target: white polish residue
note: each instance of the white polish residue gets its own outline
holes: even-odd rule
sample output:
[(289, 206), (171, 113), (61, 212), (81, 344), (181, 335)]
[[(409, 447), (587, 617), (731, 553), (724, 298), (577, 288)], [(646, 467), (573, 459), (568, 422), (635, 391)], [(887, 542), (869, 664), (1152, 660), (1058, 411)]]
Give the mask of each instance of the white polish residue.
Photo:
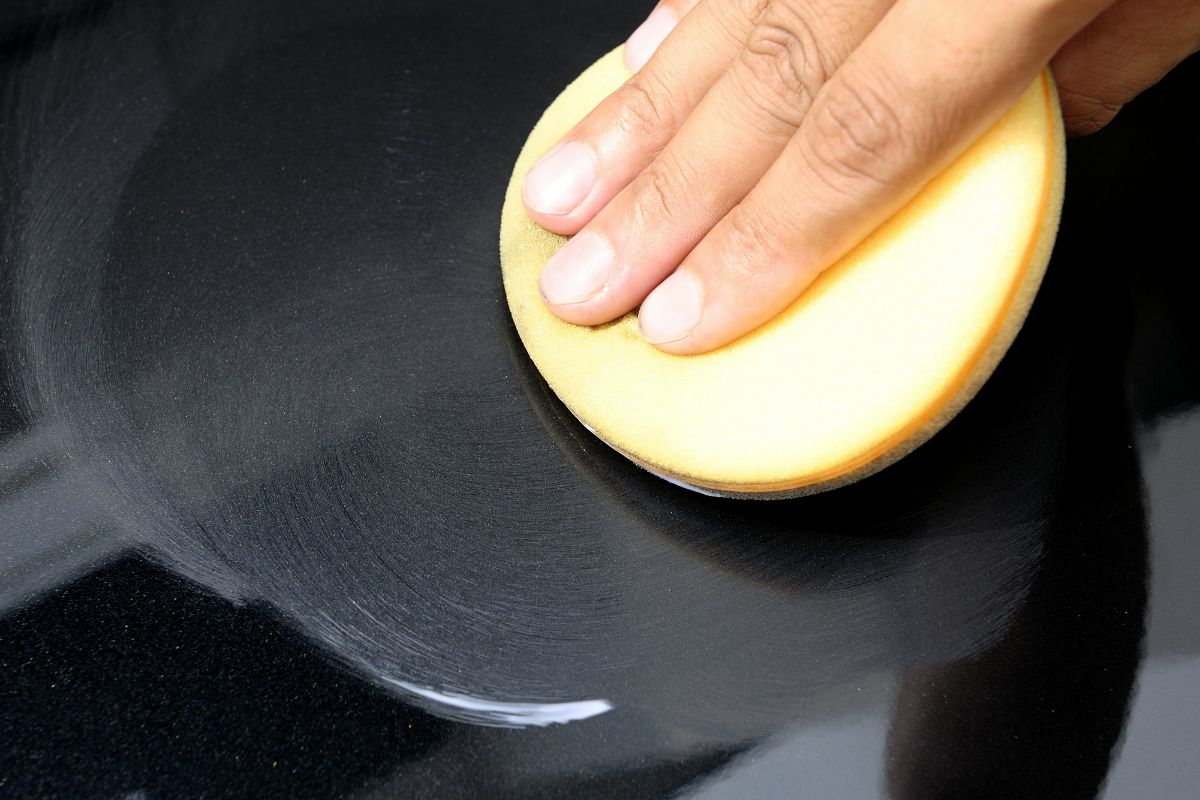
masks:
[(478, 715), (485, 721), (495, 725), (523, 727), (545, 727), (552, 724), (563, 724), (600, 715), (612, 709), (612, 703), (602, 699), (552, 703), (530, 703), (494, 701), (451, 692), (441, 692), (382, 675), (384, 680), (406, 691), (447, 706)]

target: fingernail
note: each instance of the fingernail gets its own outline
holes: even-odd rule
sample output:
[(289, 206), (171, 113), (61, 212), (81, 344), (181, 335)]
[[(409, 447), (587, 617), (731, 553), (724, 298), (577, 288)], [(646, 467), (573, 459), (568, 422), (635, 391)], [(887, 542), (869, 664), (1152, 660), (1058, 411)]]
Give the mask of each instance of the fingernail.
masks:
[(639, 315), (639, 324), (644, 338), (652, 344), (660, 344), (680, 340), (690, 335), (700, 322), (703, 305), (702, 286), (695, 276), (685, 269), (678, 269), (652, 292), (643, 303)]
[(635, 31), (627, 41), (624, 52), (625, 64), (630, 71), (636, 72), (642, 68), (663, 41), (679, 22), (676, 16), (667, 6), (659, 4)]
[(549, 303), (560, 305), (584, 302), (599, 294), (611, 278), (615, 261), (615, 254), (608, 242), (600, 235), (590, 231), (583, 231), (569, 241), (544, 266), (540, 279), (540, 292)]
[(538, 161), (526, 176), (523, 186), (524, 199), (528, 207), (541, 213), (555, 215), (564, 215), (574, 211), (590, 192), (595, 181), (595, 161), (591, 151), (587, 146), (579, 142), (572, 141), (560, 145), (553, 149)]

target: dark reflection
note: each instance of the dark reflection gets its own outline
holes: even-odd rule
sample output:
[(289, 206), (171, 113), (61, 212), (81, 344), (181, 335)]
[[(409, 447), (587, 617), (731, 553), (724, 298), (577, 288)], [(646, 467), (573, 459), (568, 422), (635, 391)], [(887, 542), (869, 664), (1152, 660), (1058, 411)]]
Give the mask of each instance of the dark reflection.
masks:
[[(247, 4), (115, 4), (110, 19), (64, 53), (37, 53), (4, 83), (11, 120), (1, 140), (6, 191), (0, 321), (11, 412), (0, 441), (0, 539), (8, 549), (42, 546), (26, 594), (61, 581), (56, 552), (114, 554), (130, 547), (205, 588), (184, 612), (212, 622), (185, 628), (197, 641), (222, 643), (202, 659), (213, 669), (238, 655), (263, 664), (236, 677), (271, 698), (261, 726), (232, 739), (211, 719), (156, 755), (158, 766), (192, 748), (180, 771), (208, 773), (258, 735), (294, 758), (347, 760), (314, 784), (313, 795), (405, 796), (434, 785), (461, 796), (668, 795), (778, 731), (855, 714), (852, 688), (871, 679), (899, 686), (886, 763), (888, 787), (899, 796), (977, 796), (975, 781), (1082, 796), (1101, 782), (1129, 700), (1145, 616), (1146, 532), (1121, 376), (1128, 331), (1120, 292), (1094, 290), (1083, 224), (1068, 221), (1050, 279), (1025, 332), (980, 397), (937, 438), (891, 469), (852, 487), (796, 502), (721, 502), (682, 491), (640, 471), (586, 433), (548, 393), (516, 342), (500, 293), (495, 234), (507, 173), (529, 127), (560, 86), (638, 21), (640, 6), (478, 3), (474, 13), (440, 3)], [(71, 769), (64, 752), (83, 745), (63, 732), (82, 717), (105, 735), (131, 738), (132, 716), (109, 721), (78, 691), (38, 728), (48, 669), (8, 663), (0, 673), (33, 668), (12, 723), (18, 760), (36, 753), (51, 772)], [(151, 720), (205, 713), (157, 677), (176, 666), (144, 649), (109, 653), (98, 631), (94, 702), (144, 710)], [(79, 590), (112, 625), (130, 613), (168, 622), (174, 615), (161, 574), (126, 566)], [(88, 600), (56, 599), (22, 610), (0, 640), (39, 633), (56, 615), (87, 615)], [(100, 749), (88, 781), (107, 792), (135, 749)], [(22, 646), (66, 664), (85, 657), (69, 638)], [(304, 796), (286, 781), (258, 791), (229, 777), (233, 796)], [(157, 586), (154, 603), (123, 605), (116, 583)], [(385, 732), (353, 761), (343, 743), (375, 725)], [(201, 693), (238, 723), (254, 702), (219, 704), (220, 682)], [(276, 736), (273, 726), (328, 729), (330, 737)], [(393, 736), (409, 720), (428, 731), (416, 743)], [(99, 680), (108, 666), (130, 677), (126, 684)], [(327, 719), (339, 704), (349, 709), (344, 727)], [(330, 705), (306, 708), (320, 691), (331, 691)]]
[[(1125, 725), (1137, 672), (1141, 662), (1147, 598), (1148, 552), (1140, 478), (1118, 358), (1127, 351), (1128, 334), (1125, 298), (1104, 284), (1088, 286), (1066, 266), (1057, 270), (1056, 281), (1068, 277), (1082, 309), (1073, 330), (1090, 332), (1078, 346), (1066, 396), (1080, 398), (1059, 427), (1053, 445), (1064, 459), (1049, 506), (1043, 554), (1023, 605), (1010, 619), (1002, 636), (982, 653), (949, 664), (924, 666), (908, 671), (900, 693), (890, 737), (887, 784), (896, 798), (1021, 797), (1096, 797), (1104, 780)], [(1078, 245), (1069, 232), (1060, 246), (1060, 263), (1069, 265)]]

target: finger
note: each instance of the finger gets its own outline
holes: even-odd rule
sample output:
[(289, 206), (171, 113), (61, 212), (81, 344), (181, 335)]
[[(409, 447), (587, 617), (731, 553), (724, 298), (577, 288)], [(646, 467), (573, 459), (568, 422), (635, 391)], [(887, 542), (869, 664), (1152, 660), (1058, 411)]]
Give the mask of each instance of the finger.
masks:
[(642, 68), (587, 115), (533, 166), (523, 181), (523, 201), (532, 219), (549, 230), (568, 235), (578, 231), (646, 166), (671, 138), (694, 107), (732, 61), (753, 24), (752, 13), (757, 13), (761, 0), (663, 0), (651, 15), (660, 14), (657, 21), (646, 20), (652, 31), (635, 33), (634, 52), (644, 52), (649, 46), (644, 39), (661, 34), (667, 23), (679, 22)]
[(1096, 131), (1108, 124), (1123, 106), (1200, 48), (1200, 4), (1170, 0), (1121, 0), (1099, 16), (1063, 46), (1052, 61), (1068, 134), (1085, 135)]
[(727, 212), (749, 192), (787, 145), (822, 85), (885, 13), (892, 0), (847, 3), (836, 0), (777, 0), (770, 5), (748, 37), (747, 44), (657, 158), (594, 218), (585, 230), (545, 265), (541, 282), (542, 295), (557, 315), (578, 325), (607, 322), (635, 308)]
[(646, 19), (627, 40), (623, 49), (623, 59), (626, 67), (630, 72), (637, 73), (647, 63), (658, 48), (684, 17), (698, 4), (698, 0), (660, 0)]
[(671, 353), (698, 353), (724, 345), (770, 319), (784, 308), (822, 271), (860, 242), (1011, 106), (1058, 47), (1101, 10), (1105, 0), (1069, 0), (1052, 4), (1039, 0), (994, 3), (983, 0), (900, 0), (818, 94), (795, 136), (753, 191), (703, 239), (681, 267), (648, 296), (639, 315), (644, 336)]

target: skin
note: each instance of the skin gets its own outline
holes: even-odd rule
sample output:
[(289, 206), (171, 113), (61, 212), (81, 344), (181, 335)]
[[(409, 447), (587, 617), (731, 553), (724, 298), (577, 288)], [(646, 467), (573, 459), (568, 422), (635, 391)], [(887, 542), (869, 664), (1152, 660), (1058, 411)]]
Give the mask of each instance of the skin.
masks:
[(1200, 3), (1187, 0), (662, 0), (625, 46), (625, 60), (635, 76), (595, 108), (532, 168), (523, 185), (524, 203), (534, 221), (553, 232), (575, 236), (542, 270), (540, 289), (550, 309), (561, 319), (584, 326), (605, 323), (637, 308), (644, 338), (668, 353), (693, 354), (719, 348), (764, 323), (788, 306), (818, 274), (863, 240), (1005, 112), (1048, 62), (1054, 68), (1069, 134), (1099, 131), (1128, 102), (1200, 47)]

